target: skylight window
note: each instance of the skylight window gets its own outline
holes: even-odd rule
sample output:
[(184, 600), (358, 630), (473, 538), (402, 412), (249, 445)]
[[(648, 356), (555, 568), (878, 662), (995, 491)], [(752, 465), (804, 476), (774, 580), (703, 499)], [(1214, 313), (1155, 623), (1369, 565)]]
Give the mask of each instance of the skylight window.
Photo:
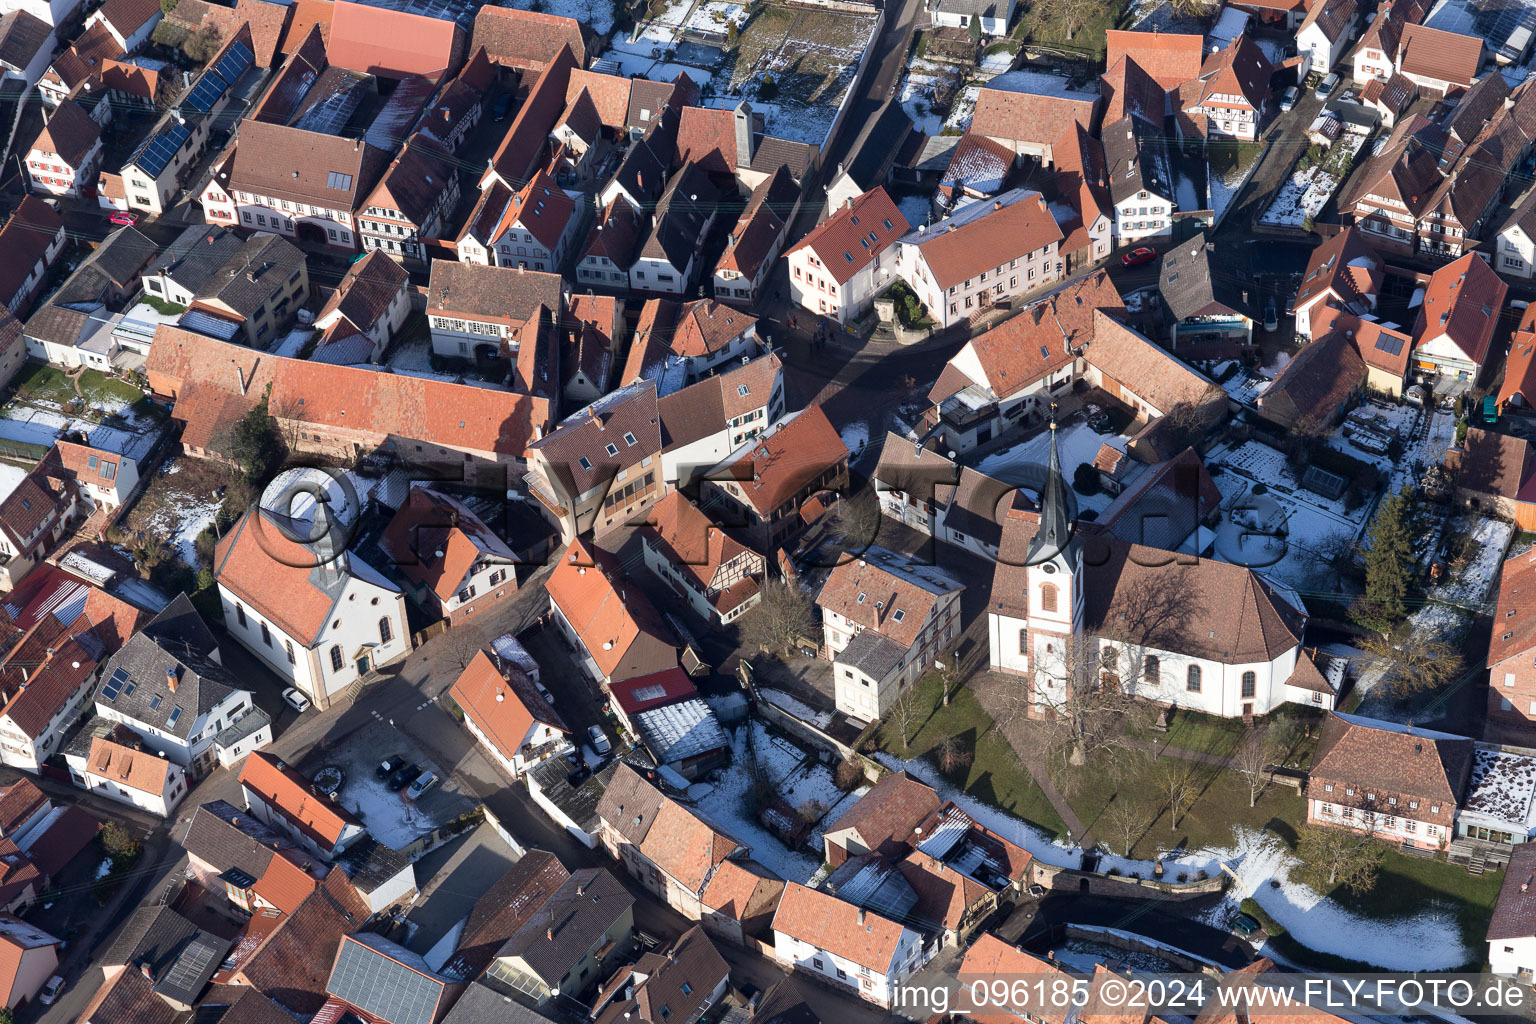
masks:
[(353, 179), (351, 175), (333, 171), (328, 173), (327, 186), (328, 188), (346, 191), (351, 189)]
[(745, 397), (749, 395), (749, 385), (742, 384), (738, 386), (738, 396)]
[(158, 708), (161, 702), (161, 698), (158, 694), (151, 697), (149, 705), (150, 709), (154, 710)]
[(844, 255), (847, 262), (851, 264), (854, 260), (850, 252), (845, 252)]
[(893, 225), (891, 221), (887, 218), (882, 220), (883, 225), (886, 230), (893, 230)]
[(898, 623), (903, 621), (905, 613), (904, 610), (898, 609), (893, 612), (893, 621)]
[(866, 599), (866, 595), (864, 592), (860, 592), (857, 596), (856, 600), (858, 604), (863, 604)]
[(617, 446), (611, 443), (610, 443), (605, 446), (606, 453), (610, 456), (617, 456), (618, 452)]
[(634, 446), (638, 443), (635, 435), (631, 432), (627, 432), (622, 436), (627, 445)]
[(90, 455), (88, 458), (88, 468), (93, 469), (97, 468), (99, 460), (96, 455)]
[(171, 712), (168, 719), (167, 724), (174, 727), (180, 716), (182, 711), (180, 707), (176, 707)]
[(592, 466), (588, 458), (584, 456), (581, 456), (578, 461), (583, 470), (591, 471)]

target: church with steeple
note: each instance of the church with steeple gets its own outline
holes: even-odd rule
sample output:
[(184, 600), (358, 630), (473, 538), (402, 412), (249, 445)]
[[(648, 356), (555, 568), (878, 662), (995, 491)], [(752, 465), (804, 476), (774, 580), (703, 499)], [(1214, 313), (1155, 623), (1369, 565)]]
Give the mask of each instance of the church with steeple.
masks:
[(1053, 416), (1048, 472), (1037, 509), (1013, 508), (1007, 513), (987, 611), (991, 669), (1025, 678), (1031, 694), (1031, 714), (1046, 718), (1063, 710), (1075, 685), (1112, 685), (1152, 701), (1224, 717), (1258, 717), (1289, 701), (1331, 710), (1338, 692), (1301, 645), (1307, 613), (1299, 598), (1275, 586), (1251, 568), (1123, 541), (1092, 523), (1074, 521), (1060, 460)]

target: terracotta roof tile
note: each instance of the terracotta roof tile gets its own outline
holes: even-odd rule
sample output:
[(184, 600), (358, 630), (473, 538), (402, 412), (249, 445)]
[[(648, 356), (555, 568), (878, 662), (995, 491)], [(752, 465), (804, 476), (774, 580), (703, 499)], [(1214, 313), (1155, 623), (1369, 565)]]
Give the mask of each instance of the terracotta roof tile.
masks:
[(258, 751), (249, 755), (240, 773), (241, 786), (257, 794), (263, 802), (280, 814), (323, 849), (336, 846), (348, 826), (361, 826), (359, 821), (336, 801), (313, 791), (306, 779), (274, 757)]
[(942, 804), (933, 789), (904, 771), (891, 773), (883, 777), (824, 831), (827, 837), (850, 829), (857, 833), (865, 848), (890, 860), (899, 859), (908, 849), (913, 829), (938, 810)]
[(1460, 452), (1454, 450), (1447, 452), (1447, 466), (1456, 473), (1456, 487), (1475, 493), (1496, 495), (1511, 499), (1519, 498), (1531, 474), (1532, 457), (1526, 440), (1472, 426), (1468, 431)]
[(1103, 124), (1114, 124), (1126, 115), (1137, 115), (1160, 127), (1167, 108), (1167, 91), (1128, 53), (1111, 66), (1101, 78), (1101, 91), (1105, 98)]
[(932, 612), (944, 597), (964, 589), (956, 580), (945, 587), (919, 585), (916, 577), (905, 575), (871, 560), (860, 558), (841, 562), (833, 568), (822, 587), (816, 602), (821, 609), (834, 612), (851, 621), (863, 631), (872, 631), (891, 640), (903, 648), (911, 648), (926, 625)]
[(1469, 253), (1459, 259), (1438, 269), (1431, 275), (1414, 329), (1415, 346), (1419, 347), (1443, 335), (1453, 343), (1469, 361), (1481, 367), (1489, 353), (1490, 344), (1509, 289), (1478, 253)]
[(238, 974), (250, 985), (294, 1014), (313, 1015), (325, 1002), (326, 985), (339, 943), (345, 934), (359, 931), (371, 915), (344, 872), (334, 869), (294, 913), (281, 920), (277, 928), (262, 938), (260, 947), (240, 966)]
[(540, 849), (530, 849), (475, 901), (459, 939), (457, 951), (444, 966), (443, 973), (451, 977), (470, 978), (477, 976), (489, 965), (505, 942), (520, 930), (544, 904), (569, 879), (570, 874), (555, 856)]
[(1101, 97), (1086, 91), (1079, 97), (1035, 93), (1000, 87), (994, 83), (980, 87), (968, 133), (1015, 143), (1049, 144), (1061, 137), (1075, 122), (1093, 129)]
[(1448, 82), (1453, 86), (1471, 86), (1477, 77), (1483, 58), (1483, 43), (1481, 38), (1442, 30), (1419, 24), (1406, 24), (1403, 29), (1397, 64), (1403, 74)]
[[(1450, 827), (1471, 771), (1474, 743), (1469, 739), (1334, 713), (1324, 723), (1307, 785), (1310, 799), (1323, 799), (1326, 785), (1334, 786), (1326, 799), (1344, 806), (1372, 809), (1384, 814), (1397, 813)], [(1416, 810), (1408, 806), (1411, 800), (1421, 804)]]
[(1060, 241), (1065, 237), (1043, 198), (1038, 192), (1024, 192), (1009, 202), (1012, 192), (990, 203), (992, 208), (957, 225), (948, 220), (909, 232), (901, 238), (902, 244), (916, 247), (921, 253), (935, 282), (941, 289), (956, 285), (1018, 257)]
[(481, 732), (509, 762), (515, 758), (536, 723), (543, 723), (561, 732), (570, 731), (556, 711), (545, 702), (522, 671), (514, 666), (501, 663), (481, 649), (452, 684), (450, 692), (455, 701)]
[(901, 925), (832, 896), (792, 882), (787, 884), (774, 917), (773, 927), (775, 932), (795, 938), (884, 975), (891, 969), (905, 930)]
[(1111, 29), (1106, 32), (1107, 51), (1106, 66), (1113, 69), (1122, 57), (1129, 55), (1164, 89), (1173, 90), (1185, 82), (1199, 77), (1204, 53), (1204, 39), (1203, 35), (1117, 30)]
[(587, 651), (605, 677), (624, 679), (676, 666), (678, 648), (674, 636), (640, 589), (627, 581), (621, 566), (610, 555), (579, 540), (572, 542), (568, 556), (557, 565), (545, 584), (550, 599), (582, 640)]
[[(370, 4), (338, 1), (333, 8), (327, 48), (329, 59), (334, 65), (396, 79), (418, 74), (437, 82), (452, 73), (463, 47), (463, 31), (453, 20)], [(267, 0), (245, 0), (246, 3), (261, 3)]]
[(571, 18), (524, 10), (486, 5), (476, 13), (471, 49), (485, 48), (488, 56), (494, 62), (523, 69), (542, 70), (555, 59), (562, 47), (569, 47), (578, 67), (585, 67), (587, 56), (583, 31), (579, 22)]
[[(877, 187), (856, 198), (830, 216), (790, 249), (789, 254), (809, 247), (824, 266), (829, 275), (843, 285), (907, 232), (910, 226), (883, 188)], [(863, 242), (870, 233), (877, 237), (866, 247)]]
[(73, 101), (66, 100), (59, 104), (51, 117), (33, 141), (30, 148), (46, 153), (57, 154), (69, 167), (78, 169), (81, 162), (100, 139), (100, 126)]
[(653, 824), (641, 846), (641, 851), (645, 857), (668, 874), (687, 891), (701, 897), (716, 867), (742, 846), (735, 838), (718, 830), (684, 805), (670, 799), (664, 799), (655, 817)]
[[(715, 525), (679, 491), (671, 491), (651, 508), (648, 524), (642, 528), (641, 536), (678, 570), (691, 577), (702, 589), (714, 588), (716, 576), (722, 566), (744, 555), (756, 554)], [(756, 574), (751, 574), (713, 595), (711, 602), (722, 612), (730, 610), (757, 590)]]
[(230, 173), (228, 188), (283, 199), (351, 211), (357, 209), (389, 163), (389, 155), (363, 141), (247, 119), (239, 127), (240, 141)]
[(1502, 408), (1518, 394), (1526, 408), (1536, 408), (1536, 310), (1528, 306), (1512, 336), (1510, 350), (1507, 357), (1505, 374), (1496, 399)]
[(737, 452), (732, 458), (710, 472), (711, 478), (734, 480), (739, 484), (747, 502), (761, 515), (769, 514), (794, 497), (813, 480), (848, 459), (848, 449), (819, 406), (814, 405), (781, 421), (777, 429), (771, 428)]
[(135, 750), (100, 736), (92, 741), (86, 764), (86, 771), (113, 782), (117, 786), (132, 789), (158, 799), (164, 795), (171, 767), (169, 762), (151, 753)]

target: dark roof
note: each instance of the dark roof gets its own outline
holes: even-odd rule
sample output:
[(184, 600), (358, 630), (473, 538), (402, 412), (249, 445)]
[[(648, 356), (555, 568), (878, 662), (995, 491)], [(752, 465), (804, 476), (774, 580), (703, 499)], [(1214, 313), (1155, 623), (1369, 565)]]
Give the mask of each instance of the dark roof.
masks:
[[(444, 975), (468, 980), (479, 975), (497, 955), (497, 951), (525, 924), (571, 876), (555, 856), (543, 850), (531, 849), (475, 902), (459, 937), (457, 951), (443, 967)], [(570, 769), (564, 758), (551, 758), (539, 767), (552, 766), (564, 773)]]
[(197, 926), (167, 906), (153, 906), (136, 909), (115, 939), (97, 961), (102, 966), (126, 966), (136, 971), (146, 963), (157, 978), (175, 962), (182, 949), (200, 932)]
[(186, 227), (177, 238), (156, 257), (152, 272), (167, 277), (186, 290), (194, 294), (243, 247), (239, 236), (221, 227), (198, 224)]
[(195, 297), (204, 301), (216, 301), (244, 317), (253, 317), (276, 295), (285, 289), (292, 274), (306, 265), (304, 253), (281, 236), (259, 233), (248, 238), (232, 258), (208, 278)]
[(1148, 190), (1166, 199), (1174, 198), (1170, 183), (1164, 178), (1165, 155), (1160, 140), (1152, 136), (1143, 136), (1136, 121), (1127, 115), (1102, 130), (1103, 145), (1111, 195), (1117, 204), (1144, 190)]
[(555, 1024), (554, 1018), (544, 1016), (521, 1001), (524, 997), (508, 987), (503, 990), (495, 979), (485, 977), (468, 986), (455, 1003), (442, 1024)]
[(24, 72), (39, 51), (49, 39), (52, 27), (26, 10), (13, 10), (0, 18), (0, 61)]
[[(168, 634), (151, 635), (148, 631), (139, 631), (109, 660), (103, 670), (104, 684), (96, 696), (97, 702), (118, 712), (130, 723), (140, 723), (181, 739), (187, 739), (195, 722), (243, 688), (240, 679), (205, 653)], [(168, 672), (176, 674), (176, 689), (171, 690)]]
[(1536, 844), (1518, 843), (1509, 849), (1509, 859), (1485, 938), (1489, 941), (1536, 937), (1536, 880)]
[(507, 942), (498, 953), (498, 957), (518, 956), (547, 985), (556, 985), (570, 969), (584, 958), (595, 942), (629, 911), (635, 901), (628, 889), (606, 870), (593, 868), (576, 871)]
[(542, 798), (554, 804), (581, 829), (589, 834), (595, 834), (599, 823), (598, 806), (619, 762), (614, 760), (597, 772), (586, 776), (574, 787), (569, 780), (573, 770), (564, 758), (551, 758), (540, 763), (527, 774), (538, 787)]
[(678, 269), (684, 268), (697, 252), (699, 241), (718, 201), (718, 194), (703, 172), (692, 163), (684, 166), (672, 180), (655, 210), (652, 229), (639, 250), (640, 256), (665, 259)]
[(899, 665), (909, 649), (872, 629), (865, 629), (857, 633), (835, 660), (840, 664), (850, 665), (876, 680), (882, 680)]
[(258, 879), (263, 876), (272, 858), (282, 849), (293, 845), (291, 840), (259, 821), (247, 811), (221, 800), (204, 804), (197, 809), (182, 844), (188, 853), (222, 871), (237, 870)]
[(446, 994), (447, 981), (431, 971), (420, 956), (379, 935), (366, 933), (344, 936), (338, 949), (326, 990), (384, 1024), (435, 1024)]
[(786, 978), (771, 986), (761, 997), (751, 1018), (751, 1024), (820, 1024), (820, 1019), (807, 1002), (796, 981), (792, 978)]
[(1205, 232), (1168, 250), (1164, 257), (1159, 280), (1159, 290), (1169, 312), (1178, 320), (1225, 311), (1243, 313), (1241, 301), (1232, 275), (1213, 273)]

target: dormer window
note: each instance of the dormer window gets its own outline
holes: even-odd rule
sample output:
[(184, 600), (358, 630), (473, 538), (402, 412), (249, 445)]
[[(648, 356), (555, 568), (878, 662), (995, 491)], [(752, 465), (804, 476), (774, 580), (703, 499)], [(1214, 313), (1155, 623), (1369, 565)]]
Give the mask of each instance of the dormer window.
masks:
[(1334, 789), (1333, 783), (1325, 783), (1324, 788), (1325, 792), (1332, 793)]
[(1353, 787), (1346, 787), (1346, 795), (1351, 797), (1355, 795), (1355, 791)]

